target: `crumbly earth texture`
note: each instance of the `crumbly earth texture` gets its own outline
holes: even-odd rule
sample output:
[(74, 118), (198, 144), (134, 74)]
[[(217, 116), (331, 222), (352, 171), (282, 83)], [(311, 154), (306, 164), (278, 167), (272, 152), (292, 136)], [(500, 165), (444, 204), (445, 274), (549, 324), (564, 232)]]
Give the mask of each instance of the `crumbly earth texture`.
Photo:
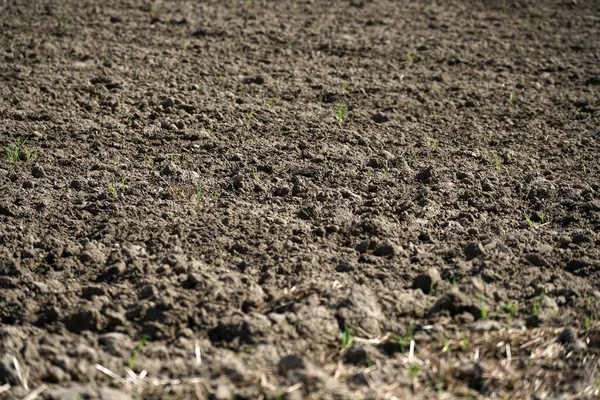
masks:
[(600, 90), (600, 2), (589, 0), (422, 1), (376, 0), (272, 1), (260, 0), (160, 1), (136, 0), (4, 0), (0, 2), (0, 396), (4, 398), (83, 399), (264, 399), (595, 398), (600, 394)]

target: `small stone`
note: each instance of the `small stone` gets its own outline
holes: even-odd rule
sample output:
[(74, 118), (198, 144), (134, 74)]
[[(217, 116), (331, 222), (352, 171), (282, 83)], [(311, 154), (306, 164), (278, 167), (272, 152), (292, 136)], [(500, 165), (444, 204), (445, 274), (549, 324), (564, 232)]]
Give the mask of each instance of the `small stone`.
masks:
[(24, 181), (22, 185), (24, 189), (33, 189), (35, 185), (34, 184), (32, 181), (26, 180), (28, 181)]
[(562, 344), (566, 346), (568, 352), (576, 352), (588, 349), (586, 343), (579, 339), (574, 329), (570, 327), (564, 329), (556, 340), (556, 342)]
[(432, 166), (428, 166), (419, 172), (416, 176), (416, 180), (422, 183), (429, 183), (433, 177)]
[(263, 76), (257, 75), (259, 76), (249, 77), (244, 79), (244, 83), (247, 84), (255, 84), (259, 85), (264, 84), (265, 80)]
[(421, 289), (425, 294), (429, 294), (438, 282), (441, 281), (441, 276), (439, 270), (434, 267), (429, 269), (425, 272), (417, 276), (413, 282), (413, 289)]
[(34, 165), (32, 169), (32, 176), (36, 178), (42, 178), (45, 176), (45, 172), (42, 166), (38, 165)]
[(361, 242), (357, 244), (355, 248), (356, 250), (357, 251), (362, 254), (366, 252), (368, 249), (370, 244), (370, 240), (369, 239), (365, 239), (361, 241)]
[(372, 120), (377, 123), (384, 123), (389, 121), (389, 116), (388, 118), (385, 114), (379, 113), (375, 113), (377, 114), (372, 115)]
[(278, 366), (278, 371), (281, 376), (286, 376), (289, 371), (297, 369), (303, 369), (307, 367), (307, 363), (302, 357), (295, 355), (287, 355), (280, 360)]
[(78, 191), (82, 189), (83, 187), (83, 185), (81, 181), (77, 180), (73, 180), (72, 182), (71, 180), (70, 187), (73, 189)]
[(373, 250), (373, 255), (380, 257), (385, 257), (390, 256), (396, 253), (396, 249), (394, 244), (389, 241), (385, 241), (379, 244), (378, 244), (374, 251)]
[(469, 242), (464, 248), (464, 252), (467, 261), (471, 260), (478, 257), (485, 255), (485, 250), (481, 243), (477, 242)]
[(244, 187), (244, 180), (243, 175), (239, 174), (236, 174), (232, 179), (232, 184), (235, 189), (243, 189)]
[(175, 102), (174, 103), (174, 99), (169, 97), (163, 101), (161, 105), (164, 110), (166, 110), (174, 106)]

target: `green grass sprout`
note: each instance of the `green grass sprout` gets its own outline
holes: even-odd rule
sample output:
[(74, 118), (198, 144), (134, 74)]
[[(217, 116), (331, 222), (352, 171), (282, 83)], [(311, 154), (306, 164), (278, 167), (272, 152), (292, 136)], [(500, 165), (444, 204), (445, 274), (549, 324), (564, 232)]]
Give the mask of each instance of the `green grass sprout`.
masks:
[(142, 349), (148, 339), (148, 337), (144, 335), (140, 340), (137, 345), (132, 354), (128, 362), (128, 367), (132, 370)]

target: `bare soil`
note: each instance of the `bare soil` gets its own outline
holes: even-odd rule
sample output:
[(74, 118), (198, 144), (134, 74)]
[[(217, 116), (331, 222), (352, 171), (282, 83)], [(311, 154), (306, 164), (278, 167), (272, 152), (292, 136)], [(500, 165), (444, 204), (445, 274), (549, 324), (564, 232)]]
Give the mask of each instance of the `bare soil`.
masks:
[(600, 87), (600, 2), (591, 0), (455, 1), (342, 0), (314, 1), (218, 0), (207, 1), (75, 0), (47, 1), (1, 0), (0, 5), (0, 263), (0, 398), (62, 399), (261, 399), (596, 398), (600, 390)]

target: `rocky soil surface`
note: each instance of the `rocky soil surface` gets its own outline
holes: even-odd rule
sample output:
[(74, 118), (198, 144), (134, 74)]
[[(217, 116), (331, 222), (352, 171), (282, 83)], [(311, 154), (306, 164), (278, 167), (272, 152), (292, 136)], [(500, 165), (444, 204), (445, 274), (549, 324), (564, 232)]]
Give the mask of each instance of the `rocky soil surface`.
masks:
[(589, 0), (424, 1), (375, 0), (279, 1), (253, 0), (167, 1), (129, 0), (0, 0), (0, 385), (0, 398), (87, 399), (327, 399), (532, 398), (591, 399), (600, 394), (600, 4)]

